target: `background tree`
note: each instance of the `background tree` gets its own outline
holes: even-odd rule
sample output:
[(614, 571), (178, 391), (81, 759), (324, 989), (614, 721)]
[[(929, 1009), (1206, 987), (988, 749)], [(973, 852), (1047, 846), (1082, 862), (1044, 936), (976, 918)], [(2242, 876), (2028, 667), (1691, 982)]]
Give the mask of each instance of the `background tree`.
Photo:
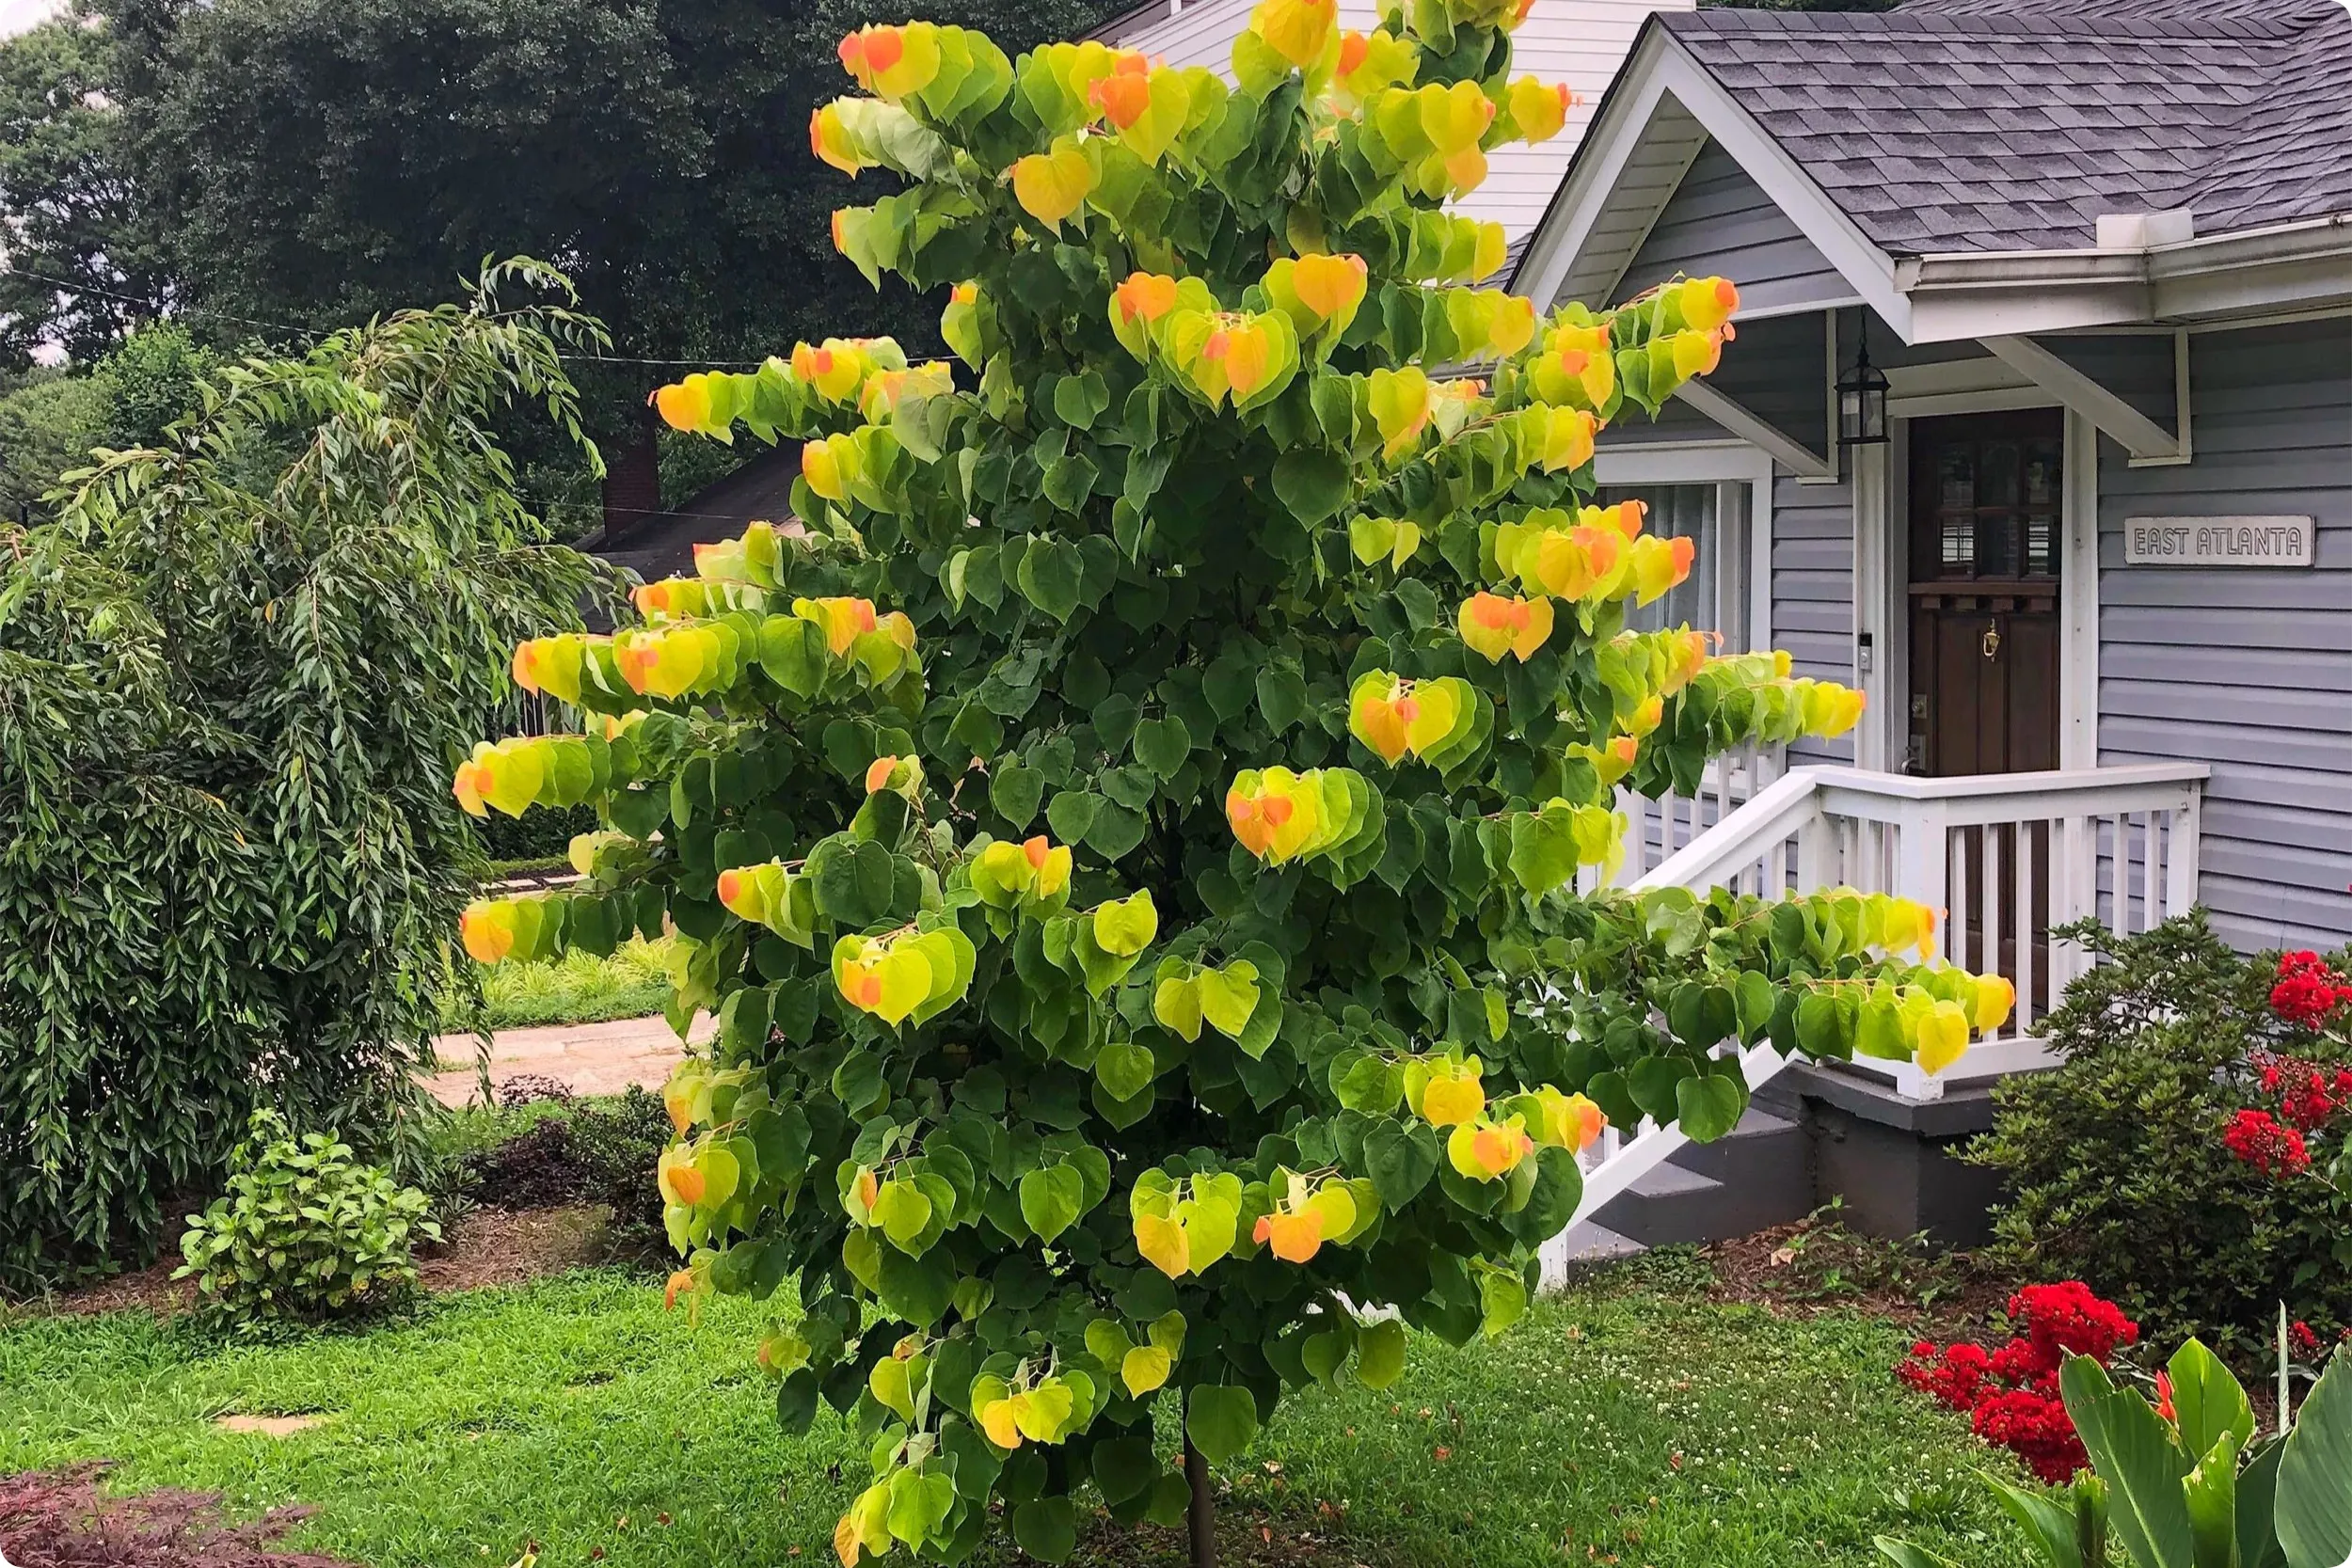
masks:
[(93, 362), (172, 295), (172, 271), (158, 217), (136, 185), (118, 99), (120, 58), (110, 31), (70, 14), (0, 42), (0, 219), (8, 266), (0, 272), (0, 368), (29, 366), (36, 348), (46, 343), (78, 363)]
[[(886, 8), (866, 0), (406, 0), (357, 8), (333, 0), (94, 0), (123, 46), (120, 95), (148, 212), (173, 237), (190, 307), (310, 327), (337, 326), (404, 301), (435, 296), (488, 253), (554, 257), (612, 334), (615, 356), (701, 361), (756, 360), (771, 345), (829, 327), (879, 333), (930, 323), (899, 288), (877, 297), (831, 249), (826, 222), (850, 189), (841, 176), (805, 156), (808, 125), (836, 39)], [(615, 507), (649, 505), (655, 451), (644, 397), (675, 371), (622, 363), (580, 368), (590, 430), (607, 446)], [(1113, 0), (961, 0), (946, 19), (992, 27), (1014, 46), (1081, 33), (1117, 7)], [(594, 522), (572, 494), (572, 532)]]
[[(895, 342), (828, 338), (748, 373), (696, 374), (660, 391), (662, 415), (683, 430), (801, 441), (800, 538), (760, 525), (637, 595), (643, 626), (523, 644), (516, 675), (605, 720), (583, 735), (484, 743), (454, 779), (472, 812), (596, 802), (610, 827), (575, 844), (581, 890), (474, 904), (462, 935), (482, 960), (610, 948), (630, 929), (678, 931), (675, 1023), (708, 1007), (721, 1032), (667, 1086), (677, 1139), (659, 1166), (679, 1296), (796, 1288), (803, 1316), (759, 1347), (787, 1422), (806, 1423), (821, 1397), (859, 1413), (874, 1471), (835, 1530), (844, 1568), (898, 1544), (955, 1560), (977, 1545), (1000, 1497), (1019, 1544), (1047, 1560), (1070, 1554), (1089, 1485), (1118, 1519), (1192, 1517), (1196, 1559), (1210, 1557), (1210, 1466), (1237, 1457), (1289, 1386), (1401, 1372), (1408, 1323), (1457, 1343), (1510, 1326), (1582, 1191), (1577, 1154), (1610, 1118), (1723, 1135), (1748, 1100), (1731, 1040), (1947, 1065), (2009, 1010), (2007, 983), (1926, 964), (1935, 917), (1913, 903), (1845, 893), (1767, 904), (1724, 892), (1579, 893), (1579, 871), (1613, 866), (1626, 825), (1613, 787), (1691, 789), (1711, 752), (1852, 726), (1859, 694), (1789, 674), (1785, 655), (1714, 656), (1695, 630), (1629, 632), (1625, 615), (1689, 573), (1691, 546), (1645, 533), (1640, 506), (1589, 507), (1595, 428), (1713, 366), (1737, 296), (1725, 279), (1679, 280), (1603, 316), (1471, 287), (1503, 263), (1502, 230), (1441, 209), (1484, 178), (1487, 149), (1560, 131), (1566, 92), (1510, 72), (1509, 3), (1419, 0), (1373, 37), (1339, 34), (1330, 0), (1264, 0), (1233, 48), (1237, 85), (1089, 44), (1053, 44), (1013, 60), (979, 34), (925, 24), (861, 29), (838, 52), (868, 93), (826, 106), (813, 138), (835, 167), (896, 167), (917, 182), (833, 218), (835, 243), (869, 277), (952, 290), (940, 332), (962, 365), (909, 363)], [(1180, 1398), (1186, 1476), (1159, 1456), (1155, 1410)], [(1428, 368), (1477, 361), (1488, 378), (1437, 380)]]
[(200, 381), (217, 368), (221, 357), (174, 322), (151, 322), (116, 342), (95, 365), (83, 370), (36, 367), (0, 399), (0, 516), (22, 522), (51, 520), (59, 476), (90, 464), (93, 448), (121, 449), (160, 444), (170, 425), (198, 408)]
[[(57, 523), (26, 531), (0, 522), (0, 1280), (16, 1287), (110, 1257), (151, 1253), (170, 1198), (211, 1181), (260, 1101), (304, 1126), (333, 1125), (378, 1148), (411, 1098), (410, 1071), (427, 1057), (445, 980), (448, 924), (466, 899), (476, 852), (445, 791), (464, 737), (507, 687), (496, 652), (517, 635), (576, 622), (596, 567), (566, 549), (540, 546), (492, 425), (519, 402), (578, 438), (578, 404), (559, 356), (602, 341), (544, 268), (514, 262), (488, 272), (463, 305), (400, 312), (326, 340), (303, 358), (224, 367), (164, 445), (122, 451), (83, 476)], [(556, 291), (557, 304), (502, 303), (499, 289)], [(254, 452), (287, 454), (257, 472)]]

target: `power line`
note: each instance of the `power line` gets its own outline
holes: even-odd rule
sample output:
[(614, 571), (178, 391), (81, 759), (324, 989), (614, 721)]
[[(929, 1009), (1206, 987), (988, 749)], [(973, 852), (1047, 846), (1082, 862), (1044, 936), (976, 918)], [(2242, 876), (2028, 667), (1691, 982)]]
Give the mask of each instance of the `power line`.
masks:
[[(158, 318), (173, 315), (199, 316), (291, 335), (311, 341), (325, 335), (325, 329), (245, 317), (206, 307), (184, 304), (168, 308), (153, 300), (56, 277), (12, 266), (6, 275), (30, 279), (69, 293), (91, 295), (137, 306)], [(691, 367), (701, 369), (757, 370), (765, 360), (729, 360), (696, 358), (668, 358), (601, 354), (569, 353), (563, 357), (578, 361), (669, 368)]]

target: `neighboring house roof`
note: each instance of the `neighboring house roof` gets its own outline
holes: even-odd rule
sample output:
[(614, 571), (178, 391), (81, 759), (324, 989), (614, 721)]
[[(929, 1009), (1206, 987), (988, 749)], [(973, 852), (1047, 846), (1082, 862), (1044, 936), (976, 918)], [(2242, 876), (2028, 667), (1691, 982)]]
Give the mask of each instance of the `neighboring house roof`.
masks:
[(2338, 0), (1915, 0), (1887, 14), (1709, 9), (1661, 18), (1664, 27), (1882, 249), (1899, 255), (2090, 246), (2099, 215), (2191, 208), (2201, 236), (2352, 211), (2352, 13)]
[(583, 546), (607, 561), (636, 572), (648, 582), (670, 576), (694, 574), (693, 548), (697, 542), (714, 542), (740, 535), (753, 521), (794, 522), (790, 492), (800, 470), (798, 446), (773, 450), (757, 447), (741, 466), (674, 508), (625, 531), (612, 548), (604, 547), (601, 535)]

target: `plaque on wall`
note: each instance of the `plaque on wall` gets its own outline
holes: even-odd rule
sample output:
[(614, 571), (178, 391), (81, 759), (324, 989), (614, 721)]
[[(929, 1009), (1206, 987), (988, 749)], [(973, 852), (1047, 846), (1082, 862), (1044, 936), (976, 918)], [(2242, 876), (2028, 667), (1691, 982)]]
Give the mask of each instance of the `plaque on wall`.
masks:
[(2124, 564), (2163, 565), (2212, 567), (2312, 567), (2314, 563), (2315, 520), (2310, 515), (2215, 515), (2211, 516), (2131, 516), (2124, 519)]

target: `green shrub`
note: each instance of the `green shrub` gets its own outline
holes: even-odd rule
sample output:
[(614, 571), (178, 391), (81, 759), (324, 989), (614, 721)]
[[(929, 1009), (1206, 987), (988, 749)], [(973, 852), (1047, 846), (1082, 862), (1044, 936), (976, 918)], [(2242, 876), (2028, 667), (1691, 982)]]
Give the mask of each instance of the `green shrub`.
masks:
[(430, 1200), (421, 1189), (401, 1186), (387, 1170), (360, 1163), (350, 1146), (326, 1133), (310, 1132), (296, 1139), (275, 1111), (256, 1111), (247, 1139), (232, 1158), (228, 1194), (191, 1220), (182, 1242), (183, 1263), (173, 1278), (195, 1277), (204, 1307), (243, 1321), (310, 1322), (393, 1306), (413, 1289), (417, 1277), (412, 1250), (417, 1237), (438, 1241), (439, 1227), (424, 1216)]
[[(439, 1022), (450, 924), (471, 890), (480, 850), (448, 799), (450, 771), (472, 725), (510, 690), (501, 655), (517, 632), (574, 622), (596, 565), (542, 544), (545, 530), (521, 507), (496, 428), (517, 399), (578, 434), (558, 340), (599, 341), (595, 327), (563, 309), (501, 303), (495, 287), (565, 287), (535, 265), (489, 272), (464, 305), (391, 314), (323, 341), (301, 358), (225, 367), (167, 448), (117, 451), (83, 479), (54, 527), (0, 527), (0, 1287), (36, 1286), (114, 1258), (150, 1259), (167, 1239), (165, 1195), (212, 1189), (265, 1083), (269, 1101), (301, 1123), (398, 1152), (417, 1068)], [(249, 454), (283, 451), (282, 471), (251, 475)]]
[[(481, 1011), (475, 1014), (471, 999), (454, 985), (446, 990), (442, 1024), (446, 1032), (466, 1032), (479, 1026), (492, 1031), (546, 1025), (588, 1023), (662, 1013), (671, 997), (669, 961), (672, 946), (668, 939), (630, 939), (604, 957), (578, 951), (543, 964), (479, 967)], [(461, 1048), (450, 1065), (465, 1065), (471, 1057)], [(453, 962), (476, 968), (462, 955)]]
[(2237, 1111), (2262, 1102), (2260, 1057), (2328, 1058), (2328, 1039), (2278, 1019), (2268, 1006), (2276, 958), (2247, 959), (2233, 952), (2197, 913), (2122, 940), (2091, 924), (2068, 931), (2106, 960), (2073, 984), (2043, 1027), (2048, 1045), (2064, 1059), (2058, 1070), (2009, 1079), (1996, 1088), (1997, 1121), (1970, 1157), (2003, 1173), (2013, 1195), (1995, 1218), (2003, 1263), (2045, 1278), (2074, 1275), (2126, 1307), (2156, 1341), (2200, 1337), (2249, 1359), (2259, 1357), (2279, 1303), (2323, 1333), (2352, 1321), (2352, 1201), (2315, 1174), (2280, 1179), (2232, 1156), (2223, 1131)]
[(662, 1198), (655, 1178), (660, 1158), (675, 1132), (661, 1099), (633, 1085), (615, 1101), (574, 1103), (464, 1159), (458, 1189), (476, 1202), (503, 1209), (530, 1209), (570, 1203), (594, 1203), (610, 1209), (613, 1243), (624, 1251), (651, 1253), (662, 1239)]

